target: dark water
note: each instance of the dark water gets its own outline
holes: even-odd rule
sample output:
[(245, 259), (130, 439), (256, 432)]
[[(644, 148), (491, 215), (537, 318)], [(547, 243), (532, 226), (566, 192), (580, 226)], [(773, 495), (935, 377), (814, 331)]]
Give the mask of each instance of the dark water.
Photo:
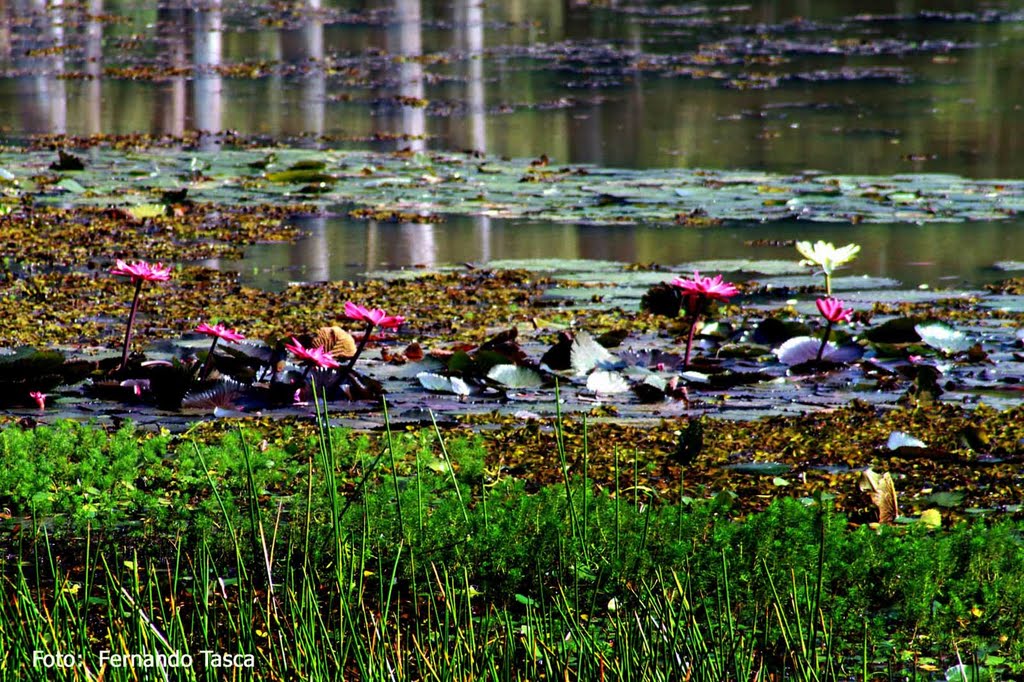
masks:
[[(277, 4), (210, 0), (188, 4), (99, 0), (0, 0), (0, 131), (9, 144), (37, 134), (150, 134), (210, 149), (222, 143), (224, 130), (264, 144), (470, 150), (515, 157), (547, 155), (556, 163), (589, 163), (626, 167), (694, 167), (876, 174), (942, 172), (981, 178), (1024, 178), (1024, 5), (1019, 2), (972, 3), (948, 0), (709, 3), (507, 1), (503, 2), (402, 0), (346, 3), (316, 0)], [(947, 276), (975, 281), (997, 260), (1024, 258), (1019, 222), (935, 227), (787, 227), (757, 235), (717, 229), (694, 234), (650, 228), (603, 229), (458, 220), (435, 226), (356, 225), (330, 219), (309, 225), (314, 237), (298, 247), (254, 251), (252, 268), (297, 265), (296, 278), (339, 277), (378, 267), (541, 255), (674, 263), (704, 257), (757, 256), (742, 241), (752, 238), (825, 237), (864, 244), (863, 271), (931, 282)]]

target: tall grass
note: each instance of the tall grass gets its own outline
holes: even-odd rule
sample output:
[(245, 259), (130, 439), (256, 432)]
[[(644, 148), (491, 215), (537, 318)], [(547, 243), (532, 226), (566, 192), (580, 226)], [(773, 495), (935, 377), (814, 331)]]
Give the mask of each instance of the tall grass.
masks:
[[(230, 486), (200, 444), (191, 444), (216, 513), (206, 533), (180, 535), (157, 547), (88, 527), (83, 537), (52, 538), (47, 518), (34, 519), (36, 527), (7, 535), (4, 546), (11, 556), (0, 582), (0, 679), (105, 680), (493, 680), (870, 680), (887, 657), (874, 656), (864, 613), (855, 614), (854, 640), (835, 614), (843, 596), (827, 589), (837, 551), (828, 544), (843, 524), (821, 506), (809, 511), (777, 510), (746, 522), (750, 537), (732, 529), (715, 502), (680, 509), (659, 503), (640, 483), (634, 456), (631, 487), (619, 489), (619, 452), (615, 452), (615, 493), (595, 493), (587, 479), (587, 439), (583, 439), (582, 475), (571, 476), (561, 418), (555, 425), (563, 479), (557, 488), (527, 496), (515, 481), (493, 487), (468, 477), (434, 423), (432, 450), (400, 453), (389, 423), (378, 451), (342, 462), (338, 453), (345, 450), (318, 399), (316, 439), (305, 456), (306, 481), (294, 481), (292, 496), (268, 495), (252, 442), (239, 430), (240, 485)], [(818, 533), (803, 550), (811, 560), (792, 559), (793, 547), (755, 544), (762, 538), (793, 532), (793, 513)], [(750, 561), (744, 546), (771, 548)], [(191, 657), (189, 666), (161, 665), (176, 658)], [(46, 667), (61, 653), (69, 667)], [(118, 665), (117, 654), (137, 664)]]

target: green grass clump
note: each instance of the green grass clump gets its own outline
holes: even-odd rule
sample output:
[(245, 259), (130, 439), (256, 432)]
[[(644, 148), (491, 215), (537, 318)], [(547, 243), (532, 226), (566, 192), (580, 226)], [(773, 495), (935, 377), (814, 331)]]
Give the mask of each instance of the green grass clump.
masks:
[[(242, 428), (207, 444), (139, 432), (129, 424), (111, 433), (86, 425), (64, 422), (30, 431), (12, 427), (0, 433), (0, 506), (7, 512), (0, 548), (9, 558), (0, 580), (6, 597), (0, 606), (0, 677), (28, 669), (35, 651), (78, 652), (77, 679), (97, 679), (104, 650), (125, 653), (191, 653), (196, 663), (173, 679), (218, 679), (221, 671), (200, 660), (202, 650), (251, 654), (258, 679), (462, 679), (763, 679), (868, 679), (881, 669), (900, 676), (924, 661), (934, 669), (981, 660), (1006, 672), (1024, 664), (1024, 545), (1020, 521), (1006, 518), (931, 530), (921, 525), (874, 528), (853, 525), (825, 500), (781, 497), (756, 514), (742, 513), (729, 494), (667, 500), (643, 485), (598, 486), (588, 479), (585, 449), (577, 475), (539, 489), (488, 464), (485, 436), (444, 437), (438, 429), (369, 436), (324, 425), (312, 440), (293, 434), (273, 438)], [(107, 667), (103, 680), (133, 679), (131, 670)], [(628, 477), (634, 463), (615, 461), (616, 482)]]

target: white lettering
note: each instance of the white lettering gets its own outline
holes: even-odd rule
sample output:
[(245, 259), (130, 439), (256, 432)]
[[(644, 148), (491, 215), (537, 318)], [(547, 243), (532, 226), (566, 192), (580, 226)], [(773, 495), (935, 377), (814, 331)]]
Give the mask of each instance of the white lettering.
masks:
[(77, 663), (77, 659), (75, 655), (71, 653), (60, 653), (62, 652), (50, 653), (39, 650), (33, 650), (33, 667), (52, 668), (67, 668), (74, 667)]
[(255, 667), (255, 660), (253, 654), (235, 654), (216, 652), (209, 650), (202, 650), (200, 653), (204, 656), (204, 666), (214, 668), (229, 668), (234, 667), (251, 669)]

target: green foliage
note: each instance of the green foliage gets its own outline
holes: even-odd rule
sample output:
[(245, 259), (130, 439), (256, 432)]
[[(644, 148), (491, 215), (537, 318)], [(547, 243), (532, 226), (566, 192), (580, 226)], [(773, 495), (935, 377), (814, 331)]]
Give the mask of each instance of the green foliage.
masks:
[[(93, 535), (96, 551), (123, 564), (125, 536), (149, 541), (148, 555), (159, 564), (205, 566), (192, 580), (226, 579), (258, 591), (271, 581), (301, 591), (307, 582), (335, 585), (335, 596), (306, 595), (305, 609), (374, 609), (397, 618), (400, 610), (438, 603), (436, 591), (467, 593), (466, 613), (483, 613), (473, 627), (484, 629), (529, 621), (553, 643), (571, 634), (592, 644), (622, 637), (649, 642), (649, 634), (630, 630), (606, 605), (618, 604), (625, 614), (644, 606), (706, 645), (728, 630), (731, 654), (720, 651), (705, 679), (748, 671), (754, 652), (777, 641), (805, 653), (788, 665), (833, 671), (858, 655), (866, 629), (876, 657), (927, 646), (933, 655), (959, 647), (1024, 662), (1019, 614), (1024, 612), (1024, 544), (1021, 524), (1011, 519), (963, 523), (931, 531), (923, 526), (855, 528), (827, 504), (785, 498), (743, 518), (724, 495), (676, 503), (657, 497), (653, 491), (595, 489), (581, 477), (528, 492), (526, 482), (487, 468), (484, 437), (455, 437), (441, 446), (437, 431), (409, 431), (378, 438), (341, 429), (325, 430), (323, 440), (267, 439), (257, 431), (237, 430), (204, 445), (141, 432), (129, 424), (112, 433), (93, 427), (64, 422), (30, 431), (12, 427), (0, 433), (0, 505), (11, 512), (16, 527), (32, 514), (56, 551), (74, 557), (84, 533)], [(2, 542), (7, 553), (16, 552), (13, 532)], [(674, 648), (656, 654), (670, 661)], [(226, 588), (211, 582), (209, 595)], [(591, 613), (584, 622), (568, 613)]]

